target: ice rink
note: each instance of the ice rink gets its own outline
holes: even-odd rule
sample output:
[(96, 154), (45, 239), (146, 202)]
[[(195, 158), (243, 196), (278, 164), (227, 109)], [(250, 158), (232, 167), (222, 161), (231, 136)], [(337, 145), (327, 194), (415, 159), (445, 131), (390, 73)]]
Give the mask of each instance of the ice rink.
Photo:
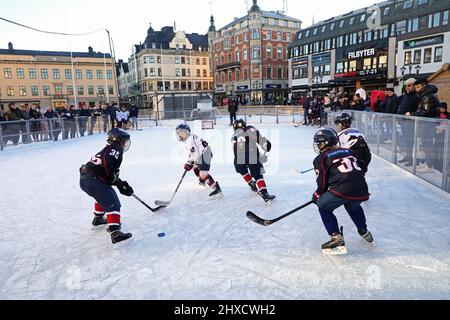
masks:
[[(312, 206), (270, 227), (262, 227), (248, 220), (245, 214), (249, 209), (266, 218), (274, 218), (310, 200), (315, 188), (315, 174), (311, 173), (300, 176), (293, 171), (310, 169), (315, 155), (312, 146), (314, 128), (295, 128), (291, 125), (269, 125), (257, 126), (274, 144), (266, 178), (270, 193), (278, 196), (277, 201), (268, 206), (247, 187), (240, 176), (234, 172), (230, 139), (233, 132), (227, 127), (219, 126), (213, 131), (201, 131), (198, 123), (189, 123), (196, 132), (203, 135), (213, 148), (214, 158), (211, 173), (220, 183), (225, 195), (223, 199), (212, 201), (208, 199), (209, 190), (199, 187), (193, 173), (187, 177), (172, 206), (154, 215), (132, 198), (122, 198), (123, 230), (134, 234), (134, 242), (126, 248), (113, 248), (107, 231), (91, 231), (93, 201), (79, 189), (79, 167), (104, 147), (106, 135), (99, 135), (77, 140), (9, 148), (0, 154), (1, 175), (0, 272), (0, 299), (247, 299), (251, 300), (270, 299), (449, 299), (450, 292), (450, 196), (377, 157), (373, 161), (367, 178), (373, 198), (364, 205), (370, 230), (374, 233), (376, 245), (372, 246), (359, 237), (348, 215), (340, 209), (337, 217), (344, 228), (349, 255), (339, 257), (327, 257), (321, 254), (320, 245), (330, 239), (322, 224), (317, 208)], [(183, 145), (175, 139), (174, 126), (168, 125), (132, 133), (132, 147), (125, 155), (120, 176), (132, 185), (137, 195), (152, 205), (155, 200), (169, 200), (182, 174), (187, 155)], [(165, 232), (167, 237), (157, 238), (160, 232)]]

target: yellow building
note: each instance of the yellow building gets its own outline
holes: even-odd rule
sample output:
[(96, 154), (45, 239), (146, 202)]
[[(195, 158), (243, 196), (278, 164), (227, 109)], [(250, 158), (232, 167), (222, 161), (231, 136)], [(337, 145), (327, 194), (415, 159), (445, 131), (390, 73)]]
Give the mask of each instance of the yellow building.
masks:
[(73, 52), (56, 52), (48, 51), (16, 50), (10, 42), (8, 49), (0, 49), (0, 107), (5, 110), (10, 102), (22, 105), (36, 103), (45, 108), (49, 106), (58, 107), (67, 103), (78, 108), (85, 104), (91, 107), (99, 106), (101, 102), (118, 102), (117, 84), (114, 64), (110, 54), (96, 52), (90, 47), (87, 53)]

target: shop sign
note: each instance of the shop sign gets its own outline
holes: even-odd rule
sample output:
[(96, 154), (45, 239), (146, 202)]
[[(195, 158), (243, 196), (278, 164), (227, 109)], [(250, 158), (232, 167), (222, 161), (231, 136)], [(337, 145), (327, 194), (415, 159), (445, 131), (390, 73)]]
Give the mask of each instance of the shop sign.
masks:
[(444, 37), (443, 35), (439, 35), (437, 36), (431, 37), (406, 41), (404, 43), (404, 49), (412, 49), (420, 47), (429, 46), (431, 46), (444, 43)]
[(330, 64), (331, 62), (331, 53), (328, 52), (328, 53), (319, 54), (315, 55), (312, 56), (312, 63), (313, 65), (317, 65)]
[(237, 90), (248, 90), (249, 86), (248, 85), (245, 85), (241, 86), (237, 86)]
[(376, 55), (376, 49), (374, 48), (369, 48), (371, 49), (366, 49), (354, 51), (348, 53), (348, 59), (355, 59), (368, 57)]
[(278, 89), (282, 88), (282, 85), (280, 84), (267, 84), (266, 87), (268, 89)]
[(337, 74), (334, 75), (335, 79), (345, 78), (349, 78), (356, 77), (358, 76), (358, 72), (354, 71), (355, 72), (349, 72)]

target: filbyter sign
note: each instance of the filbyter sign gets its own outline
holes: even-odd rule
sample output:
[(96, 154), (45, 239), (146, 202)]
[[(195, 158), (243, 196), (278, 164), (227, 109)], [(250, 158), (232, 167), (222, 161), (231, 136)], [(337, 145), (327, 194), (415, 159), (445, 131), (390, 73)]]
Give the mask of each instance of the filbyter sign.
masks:
[(375, 48), (369, 48), (371, 49), (366, 49), (362, 50), (354, 51), (348, 53), (348, 59), (356, 59), (361, 58), (368, 57), (376, 55), (376, 51)]
[(404, 49), (412, 49), (422, 47), (435, 45), (444, 43), (444, 35), (439, 35), (437, 36), (419, 39), (409, 40), (404, 42)]

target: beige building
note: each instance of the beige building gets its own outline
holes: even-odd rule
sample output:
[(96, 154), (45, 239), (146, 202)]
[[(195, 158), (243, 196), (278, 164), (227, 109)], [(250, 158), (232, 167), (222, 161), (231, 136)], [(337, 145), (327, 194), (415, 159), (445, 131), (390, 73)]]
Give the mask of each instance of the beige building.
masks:
[[(133, 53), (128, 63), (130, 84), (139, 83), (140, 95), (137, 99), (143, 107), (148, 107), (152, 108), (156, 106), (156, 100), (160, 101), (159, 110), (167, 109), (168, 101), (160, 100), (164, 94), (178, 97), (185, 96), (196, 96), (213, 92), (213, 80), (210, 69), (210, 58), (208, 50), (208, 35), (188, 34), (182, 31), (174, 31), (174, 27), (163, 27), (160, 31), (156, 31), (150, 26), (144, 44), (133, 46)], [(172, 104), (171, 108), (176, 110), (184, 106)], [(193, 106), (184, 105), (185, 109)]]
[(92, 107), (97, 106), (102, 102), (111, 102), (118, 101), (118, 95), (116, 76), (114, 70), (114, 66), (111, 55), (93, 51), (90, 46), (87, 53), (73, 52), (58, 52), (23, 50), (16, 50), (10, 42), (8, 49), (0, 49), (0, 105), (6, 110), (9, 103), (26, 104), (38, 103), (44, 108), (50, 105), (56, 108), (67, 103), (79, 108), (84, 104)]

